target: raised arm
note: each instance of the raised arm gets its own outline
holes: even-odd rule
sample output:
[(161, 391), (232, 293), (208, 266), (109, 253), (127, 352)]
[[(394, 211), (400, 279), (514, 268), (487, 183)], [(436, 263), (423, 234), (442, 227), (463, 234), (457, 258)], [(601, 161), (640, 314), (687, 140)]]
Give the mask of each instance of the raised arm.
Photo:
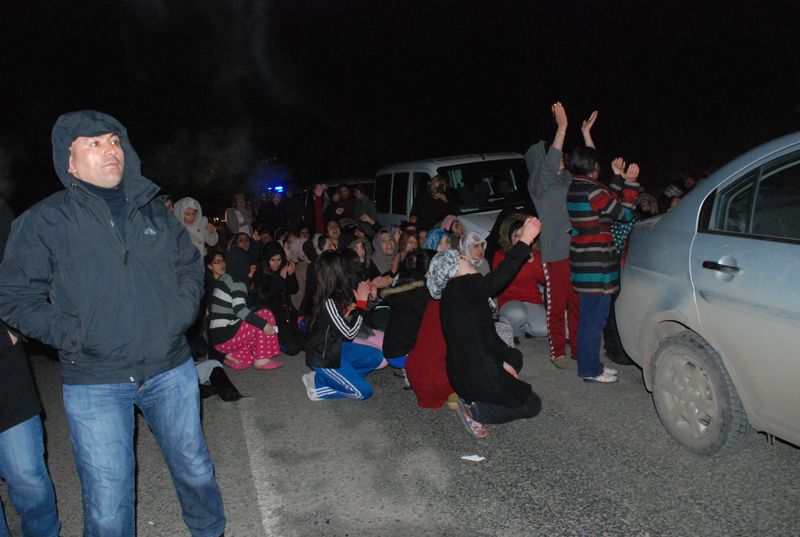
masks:
[(557, 102), (550, 106), (557, 126), (552, 145), (544, 155), (543, 141), (530, 147), (525, 154), (525, 161), (529, 171), (528, 190), (534, 200), (546, 193), (554, 182), (569, 182), (570, 178), (569, 174), (559, 174), (562, 167), (563, 146), (568, 122), (566, 111), (562, 103)]
[(591, 130), (598, 116), (598, 111), (594, 110), (587, 119), (582, 122), (581, 129), (585, 145), (594, 149), (596, 149), (594, 142), (591, 135)]
[(481, 278), (480, 292), (487, 297), (495, 297), (503, 291), (514, 278), (521, 267), (530, 258), (531, 252), (530, 246), (541, 230), (541, 223), (537, 217), (530, 217), (525, 220), (519, 241), (508, 251), (506, 257), (497, 267), (494, 271)]
[(557, 127), (552, 146), (560, 151), (563, 151), (563, 146), (565, 138), (568, 121), (565, 108), (561, 102), (557, 102), (551, 107)]

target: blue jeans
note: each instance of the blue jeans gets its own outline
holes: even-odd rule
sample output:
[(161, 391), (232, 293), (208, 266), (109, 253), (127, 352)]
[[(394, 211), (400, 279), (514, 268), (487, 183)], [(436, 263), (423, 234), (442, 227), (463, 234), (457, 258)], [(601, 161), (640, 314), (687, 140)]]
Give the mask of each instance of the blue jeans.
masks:
[(604, 328), (609, 314), (612, 296), (607, 294), (579, 294), (580, 312), (578, 332), (578, 377), (594, 377), (603, 373), (603, 365), (599, 358), (600, 347)]
[[(25, 537), (57, 537), (61, 527), (57, 513), (53, 486), (44, 459), (43, 431), (40, 417), (37, 415), (5, 431), (0, 434), (0, 477), (7, 482), (9, 496), (16, 507), (22, 522), (22, 532)], [(5, 520), (2, 503), (0, 503), (0, 537), (7, 537), (9, 533)]]
[(75, 461), (81, 483), (84, 512), (84, 537), (135, 536), (135, 461), (133, 440), (135, 420), (134, 405), (140, 408), (160, 447), (172, 477), (182, 509), (183, 518), (193, 537), (217, 537), (224, 531), (225, 519), (222, 501), (201, 426), (198, 379), (195, 366), (190, 358), (183, 364), (147, 380), (141, 387), (134, 383), (91, 385), (63, 385), (64, 404), (70, 428)]

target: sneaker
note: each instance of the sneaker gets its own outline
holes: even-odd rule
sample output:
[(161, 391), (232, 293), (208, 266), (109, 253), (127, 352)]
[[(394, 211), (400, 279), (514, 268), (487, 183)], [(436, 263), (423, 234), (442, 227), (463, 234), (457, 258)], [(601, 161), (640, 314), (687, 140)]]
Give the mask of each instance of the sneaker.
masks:
[(462, 423), (468, 431), (471, 434), (476, 438), (481, 439), (487, 437), (489, 434), (489, 430), (481, 423), (473, 419), (468, 406), (459, 396), (456, 399), (458, 407), (457, 414)]
[(616, 376), (618, 375), (618, 370), (616, 369), (611, 368), (607, 367), (604, 367), (603, 370), (604, 374)]
[(576, 369), (576, 362), (570, 358), (564, 355), (563, 355), (551, 360), (554, 366), (560, 369)]
[(317, 395), (317, 391), (315, 385), (315, 371), (310, 372), (302, 375), (301, 379), (306, 389), (308, 398), (312, 401), (318, 401), (322, 399)]
[(607, 383), (614, 383), (618, 382), (618, 378), (616, 376), (608, 374), (604, 372), (598, 376), (592, 377), (582, 377), (584, 382)]

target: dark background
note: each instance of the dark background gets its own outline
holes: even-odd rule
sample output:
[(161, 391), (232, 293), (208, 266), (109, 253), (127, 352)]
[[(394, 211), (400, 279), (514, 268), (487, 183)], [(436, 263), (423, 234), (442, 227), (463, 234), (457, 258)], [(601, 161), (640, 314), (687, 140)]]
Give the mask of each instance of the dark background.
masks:
[(61, 187), (52, 169), (49, 131), (60, 113), (89, 107), (110, 113), (126, 124), (146, 174), (174, 196), (197, 196), (212, 212), (226, 207), (236, 189), (257, 190), (272, 181), (305, 184), (314, 181), (372, 175), (380, 165), (398, 161), (471, 152), (524, 151), (530, 142), (554, 135), (549, 103), (561, 99), (571, 116), (567, 147), (580, 143), (579, 122), (594, 108), (601, 112), (593, 134), (605, 160), (621, 155), (642, 165), (641, 183), (651, 191), (665, 185), (680, 171), (700, 176), (754, 145), (797, 129), (800, 122), (800, 63), (797, 28), (799, 11), (792, 2), (702, 2), (500, 1), (212, 0), (27, 1), (5, 0), (0, 8), (2, 119), (0, 123), (0, 180), (17, 211)]

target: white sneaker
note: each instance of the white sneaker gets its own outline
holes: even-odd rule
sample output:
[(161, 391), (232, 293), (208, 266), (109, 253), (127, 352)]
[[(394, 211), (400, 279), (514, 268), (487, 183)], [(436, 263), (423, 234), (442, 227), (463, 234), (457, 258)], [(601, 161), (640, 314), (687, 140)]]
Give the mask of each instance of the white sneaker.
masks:
[(308, 398), (312, 401), (320, 401), (321, 399), (317, 394), (315, 383), (315, 371), (310, 372), (302, 375), (301, 379), (306, 389)]
[(603, 370), (604, 374), (616, 376), (618, 375), (618, 370), (616, 369), (611, 368), (607, 367), (604, 367)]
[(597, 376), (593, 377), (582, 377), (584, 382), (607, 383), (613, 383), (618, 382), (618, 378), (616, 376), (608, 374), (604, 371), (603, 373)]

